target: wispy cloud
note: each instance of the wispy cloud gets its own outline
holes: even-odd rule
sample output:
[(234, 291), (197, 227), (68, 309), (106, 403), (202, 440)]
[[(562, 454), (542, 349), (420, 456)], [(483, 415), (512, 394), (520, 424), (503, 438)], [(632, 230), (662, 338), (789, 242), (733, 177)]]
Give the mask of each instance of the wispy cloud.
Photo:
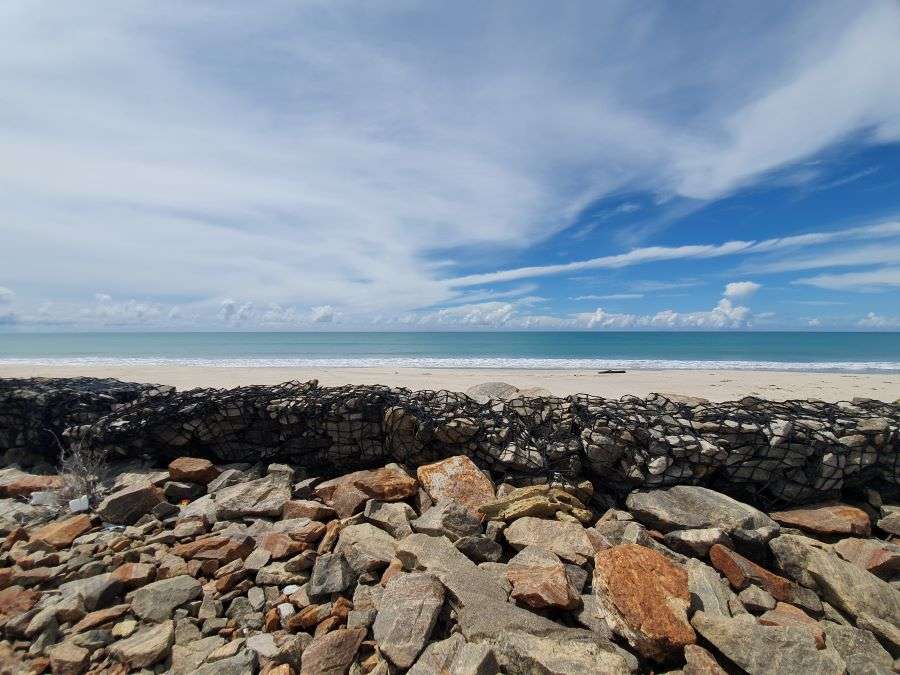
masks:
[(900, 287), (900, 267), (886, 267), (867, 271), (838, 274), (825, 274), (796, 280), (795, 283), (833, 290), (870, 291), (885, 290), (891, 288)]
[(569, 299), (576, 301), (616, 300), (625, 300), (640, 299), (644, 297), (644, 293), (616, 293), (601, 295), (592, 294), (576, 296)]

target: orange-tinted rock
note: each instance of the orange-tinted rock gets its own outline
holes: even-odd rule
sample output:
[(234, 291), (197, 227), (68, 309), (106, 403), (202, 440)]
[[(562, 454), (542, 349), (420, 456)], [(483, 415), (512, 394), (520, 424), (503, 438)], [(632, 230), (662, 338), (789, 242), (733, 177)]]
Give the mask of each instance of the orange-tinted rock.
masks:
[(781, 525), (802, 529), (813, 533), (827, 535), (851, 535), (867, 537), (871, 532), (871, 522), (867, 513), (859, 508), (836, 502), (829, 502), (809, 506), (770, 513), (770, 517)]
[(255, 547), (255, 541), (250, 537), (235, 537), (211, 536), (175, 546), (171, 550), (171, 554), (183, 558), (194, 558), (202, 560), (214, 560), (224, 564), (237, 559), (245, 559)]
[(125, 563), (114, 570), (111, 574), (112, 578), (121, 581), (125, 587), (130, 589), (137, 588), (153, 581), (155, 577), (155, 570), (154, 566), (146, 563)]
[(888, 578), (900, 572), (900, 546), (875, 539), (847, 538), (837, 542), (834, 546), (834, 551), (842, 558), (876, 575)]
[(22, 586), (11, 586), (0, 591), (0, 626), (9, 618), (31, 610), (37, 602), (41, 595), (39, 592), (23, 588)]
[(182, 457), (174, 460), (168, 465), (170, 480), (175, 481), (181, 481), (206, 485), (217, 477), (221, 472), (208, 460), (199, 458), (187, 457)]
[(435, 502), (445, 498), (459, 503), (480, 517), (479, 507), (495, 498), (495, 489), (492, 481), (481, 472), (471, 459), (465, 456), (455, 456), (439, 462), (419, 467), (417, 471), (417, 476), (424, 489)]
[(336, 630), (323, 636), (316, 636), (303, 652), (300, 675), (338, 675), (348, 671), (366, 634), (366, 628), (353, 628)]
[(305, 500), (290, 500), (284, 504), (282, 515), (282, 519), (307, 518), (317, 521), (326, 522), (338, 517), (335, 509), (315, 501)]
[(779, 602), (774, 609), (767, 611), (756, 620), (760, 625), (794, 627), (800, 628), (809, 632), (815, 640), (818, 649), (823, 649), (825, 645), (825, 633), (820, 623), (809, 616), (800, 608), (790, 604)]
[(118, 619), (125, 615), (131, 608), (130, 602), (94, 611), (87, 614), (77, 623), (71, 628), (70, 633), (74, 634), (85, 631)]
[(323, 523), (316, 521), (312, 521), (301, 527), (292, 529), (288, 531), (288, 535), (295, 541), (310, 545), (320, 540), (325, 533), (327, 527)]
[(777, 600), (788, 602), (792, 600), (792, 585), (790, 581), (769, 571), (735, 552), (716, 543), (710, 548), (709, 555), (712, 565), (727, 578), (734, 589), (738, 591), (742, 590), (752, 583), (759, 586), (768, 592)]
[(393, 558), (385, 569), (379, 582), (380, 586), (385, 587), (389, 581), (395, 577), (403, 571), (403, 563), (397, 558)]
[(569, 582), (564, 565), (557, 556), (536, 546), (528, 546), (511, 560), (506, 569), (506, 577), (512, 586), (511, 597), (520, 603), (535, 609), (557, 609), (570, 610), (581, 606), (581, 598)]
[(696, 635), (687, 618), (687, 609), (690, 603), (687, 571), (658, 552), (636, 544), (623, 544), (597, 552), (595, 558), (594, 591), (601, 614), (612, 630), (627, 640), (642, 656), (661, 662), (680, 658), (684, 646), (696, 643)]
[(270, 552), (273, 560), (280, 560), (291, 557), (300, 553), (309, 547), (302, 542), (296, 541), (286, 534), (278, 532), (272, 532), (262, 536), (259, 541), (259, 547)]
[(49, 475), (24, 475), (10, 482), (0, 486), (0, 497), (26, 497), (35, 492), (49, 490), (56, 490), (63, 487), (63, 481), (59, 476)]
[(727, 672), (718, 663), (713, 655), (704, 648), (694, 644), (685, 646), (684, 653), (686, 663), (682, 671), (684, 675), (727, 675)]
[(367, 470), (354, 472), (319, 484), (315, 489), (316, 496), (327, 504), (333, 507), (341, 517), (348, 517), (360, 509), (367, 499), (373, 498), (383, 501), (398, 501), (415, 495), (418, 489), (417, 481), (399, 469), (385, 467), (377, 470)]
[(53, 521), (31, 532), (30, 538), (34, 541), (41, 541), (58, 549), (70, 546), (74, 540), (91, 529), (91, 518), (86, 514), (81, 514), (59, 521)]

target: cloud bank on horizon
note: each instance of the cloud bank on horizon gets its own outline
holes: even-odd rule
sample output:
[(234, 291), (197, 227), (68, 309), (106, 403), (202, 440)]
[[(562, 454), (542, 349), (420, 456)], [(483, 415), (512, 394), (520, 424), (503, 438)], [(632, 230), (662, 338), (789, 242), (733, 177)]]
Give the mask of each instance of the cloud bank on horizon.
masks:
[(0, 113), (0, 330), (138, 329), (358, 329), (473, 328), (558, 329), (898, 329), (900, 320), (900, 5), (893, 0), (717, 6), (615, 1), (565, 4), (514, 2), (426, 5), (404, 2), (194, 3), (88, 1), (64, 6), (40, 0), (10, 0), (0, 5), (0, 82), (6, 94)]

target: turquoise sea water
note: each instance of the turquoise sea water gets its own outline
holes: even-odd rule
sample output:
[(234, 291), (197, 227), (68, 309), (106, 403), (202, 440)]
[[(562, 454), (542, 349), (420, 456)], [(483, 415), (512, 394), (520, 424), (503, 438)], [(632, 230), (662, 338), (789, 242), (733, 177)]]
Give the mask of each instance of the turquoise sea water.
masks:
[(107, 365), (215, 365), (229, 367), (279, 366), (298, 367), (555, 368), (695, 369), (710, 368), (866, 372), (900, 372), (900, 333), (776, 332), (269, 332), (154, 333), (0, 334), (0, 364), (73, 365), (99, 363)]

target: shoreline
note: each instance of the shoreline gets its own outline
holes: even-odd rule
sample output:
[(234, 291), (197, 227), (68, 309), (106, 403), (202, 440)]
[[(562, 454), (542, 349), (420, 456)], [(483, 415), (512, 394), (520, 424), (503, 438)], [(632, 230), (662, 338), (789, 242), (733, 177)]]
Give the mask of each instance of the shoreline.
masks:
[(0, 365), (0, 378), (57, 377), (112, 377), (123, 381), (146, 382), (176, 386), (179, 390), (201, 387), (223, 388), (255, 384), (276, 384), (284, 381), (317, 379), (324, 387), (351, 384), (378, 384), (416, 389), (445, 389), (462, 392), (474, 385), (490, 381), (507, 382), (521, 389), (543, 388), (558, 396), (583, 393), (613, 398), (629, 395), (644, 396), (651, 393), (660, 393), (702, 397), (715, 401), (735, 400), (750, 395), (774, 400), (813, 399), (836, 401), (862, 397), (893, 401), (900, 399), (900, 373), (805, 372), (766, 370), (633, 370), (620, 374), (600, 374), (596, 370), (448, 368), (348, 367), (311, 368), (184, 366), (106, 366), (97, 364), (77, 366), (4, 365)]

